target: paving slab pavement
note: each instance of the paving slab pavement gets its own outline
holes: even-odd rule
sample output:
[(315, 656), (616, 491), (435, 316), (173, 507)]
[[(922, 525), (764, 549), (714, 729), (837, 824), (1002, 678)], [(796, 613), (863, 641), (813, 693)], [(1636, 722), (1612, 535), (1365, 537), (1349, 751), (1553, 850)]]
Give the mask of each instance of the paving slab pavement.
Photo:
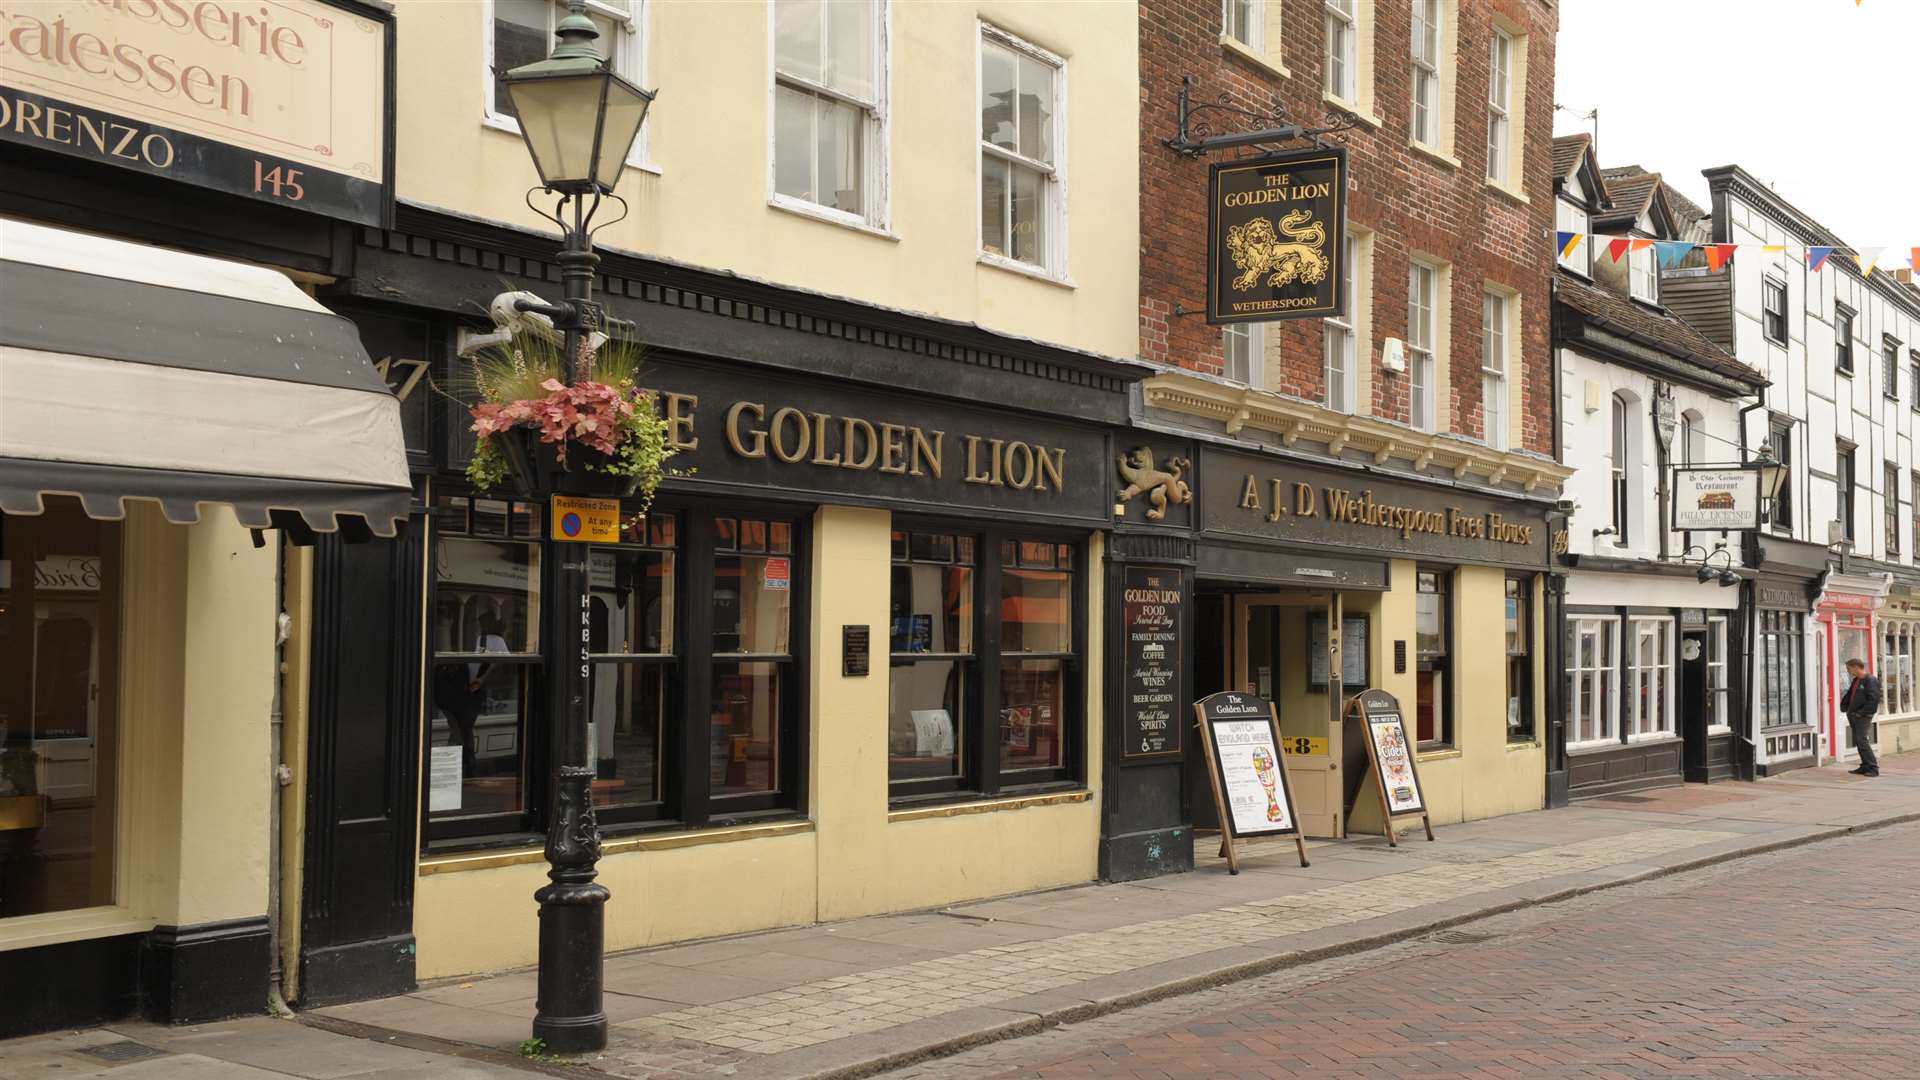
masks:
[[(1408, 839), (1395, 848), (1376, 836), (1309, 843), (1313, 866), (1299, 868), (1289, 847), (1260, 848), (1239, 876), (1229, 876), (1212, 837), (1197, 838), (1195, 872), (1141, 882), (1082, 886), (953, 905), (940, 911), (878, 917), (628, 953), (607, 958), (608, 1013), (614, 1024), (608, 1051), (578, 1059), (578, 1066), (621, 1077), (733, 1076), (741, 1080), (852, 1077), (1314, 960), (1404, 940), (1471, 919), (1855, 831), (1920, 818), (1920, 753), (1888, 759), (1878, 780), (1849, 776), (1836, 767), (1795, 772), (1761, 781), (1665, 789), (1436, 829), (1438, 842)], [(441, 983), (410, 995), (319, 1010), (319, 1017), (504, 1051), (526, 1035), (526, 1024), (498, 1023), (503, 1015), (532, 1017), (531, 983), (525, 972)]]
[(397, 1032), (344, 1034), (285, 1019), (260, 1016), (200, 1025), (167, 1026), (131, 1021), (80, 1031), (57, 1033), (0, 1041), (0, 1080), (286, 1080), (289, 1076), (314, 1080), (491, 1080), (526, 1077), (525, 1067), (491, 1051), (444, 1046), (423, 1050), (424, 1040)]

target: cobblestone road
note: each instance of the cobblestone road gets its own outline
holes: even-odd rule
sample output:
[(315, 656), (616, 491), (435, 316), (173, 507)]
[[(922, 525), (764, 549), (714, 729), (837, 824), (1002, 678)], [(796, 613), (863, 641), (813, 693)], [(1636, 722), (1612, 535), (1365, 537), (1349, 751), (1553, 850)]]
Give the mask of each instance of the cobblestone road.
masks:
[(897, 1071), (892, 1080), (948, 1077), (1115, 1078), (1260, 1077), (1371, 1078), (1418, 1077), (1920, 1078), (1920, 825), (1906, 825), (1738, 862), (1473, 923), (1451, 932), (1162, 1003)]

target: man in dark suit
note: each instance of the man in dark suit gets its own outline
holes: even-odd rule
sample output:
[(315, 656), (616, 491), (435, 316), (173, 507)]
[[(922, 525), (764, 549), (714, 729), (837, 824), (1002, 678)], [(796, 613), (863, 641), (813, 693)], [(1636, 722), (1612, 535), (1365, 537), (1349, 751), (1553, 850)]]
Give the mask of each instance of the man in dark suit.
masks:
[(1879, 774), (1877, 758), (1872, 743), (1872, 723), (1882, 700), (1882, 687), (1877, 677), (1866, 673), (1866, 663), (1856, 657), (1845, 662), (1852, 680), (1841, 701), (1841, 708), (1848, 719), (1861, 764), (1851, 773), (1876, 778)]

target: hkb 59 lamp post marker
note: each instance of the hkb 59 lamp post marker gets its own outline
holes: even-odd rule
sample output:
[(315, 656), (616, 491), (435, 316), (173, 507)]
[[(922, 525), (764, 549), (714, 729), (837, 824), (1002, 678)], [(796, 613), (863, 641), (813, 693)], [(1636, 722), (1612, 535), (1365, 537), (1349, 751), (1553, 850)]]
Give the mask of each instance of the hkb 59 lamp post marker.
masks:
[[(540, 907), (538, 989), (533, 1035), (552, 1053), (583, 1053), (606, 1048), (608, 1024), (602, 1004), (605, 887), (595, 882), (600, 845), (592, 804), (593, 770), (588, 746), (588, 545), (564, 544), (557, 560), (558, 595), (550, 640), (563, 644), (546, 704), (560, 734), (545, 850), (551, 881), (535, 894)], [(592, 248), (592, 219), (604, 197), (624, 202), (612, 193), (655, 94), (614, 75), (595, 43), (599, 35), (581, 0), (573, 0), (555, 32), (559, 41), (548, 58), (502, 74), (544, 191), (561, 195), (553, 214), (527, 204), (560, 227), (564, 238), (557, 260), (562, 272), (563, 301), (550, 305), (521, 300), (518, 309), (547, 316), (564, 335), (564, 381), (578, 382), (583, 342), (604, 325), (601, 309), (591, 298), (597, 257)]]

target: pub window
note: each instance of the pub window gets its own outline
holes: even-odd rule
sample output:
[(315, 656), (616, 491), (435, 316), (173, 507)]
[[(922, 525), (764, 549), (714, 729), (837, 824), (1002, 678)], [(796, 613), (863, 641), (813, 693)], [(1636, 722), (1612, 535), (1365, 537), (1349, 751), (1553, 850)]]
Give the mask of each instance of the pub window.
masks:
[(1664, 736), (1674, 734), (1674, 696), (1675, 692), (1673, 622), (1672, 618), (1633, 618), (1628, 621), (1629, 644), (1627, 701), (1630, 713), (1629, 736), (1637, 738)]
[(1065, 142), (1064, 113), (1059, 107), (1064, 91), (1064, 60), (1001, 30), (982, 24), (980, 35), (980, 245), (983, 258), (1036, 268), (1053, 277), (1064, 277), (1066, 267), (1063, 230), (1062, 161)]
[(1567, 660), (1568, 682), (1568, 745), (1597, 745), (1617, 740), (1619, 670), (1617, 666), (1619, 623), (1618, 617), (1577, 615), (1568, 617), (1568, 647)]
[(32, 516), (0, 515), (0, 919), (111, 905), (115, 900), (120, 729), (117, 690), (120, 651), (121, 526), (89, 518), (75, 498), (46, 496), (44, 513)]
[(1436, 321), (1437, 317), (1436, 296), (1438, 272), (1435, 267), (1412, 260), (1409, 265), (1407, 332), (1406, 344), (1409, 394), (1409, 424), (1422, 431), (1435, 431), (1437, 422), (1437, 377), (1435, 354), (1437, 338)]
[(869, 0), (774, 0), (773, 183), (775, 203), (823, 209), (852, 222), (884, 226), (884, 185), (886, 40), (883, 3)]
[(1759, 661), (1762, 677), (1761, 719), (1764, 726), (1777, 727), (1803, 723), (1805, 715), (1804, 615), (1786, 611), (1761, 611), (1760, 616), (1760, 638)]
[(1710, 616), (1707, 621), (1705, 671), (1709, 727), (1715, 729), (1729, 729), (1731, 720), (1729, 665), (1728, 660), (1728, 618), (1724, 616)]
[(1073, 732), (1068, 722), (1069, 710), (1079, 710), (1073, 682), (1077, 666), (1075, 639), (1075, 553), (1072, 545), (1045, 539), (1011, 538), (1000, 541), (998, 616), (1000, 620), (998, 768), (1002, 784), (1030, 783), (1069, 778), (1071, 764), (1066, 743)]
[(596, 546), (590, 554), (589, 595), (589, 744), (596, 773), (593, 790), (595, 804), (603, 823), (652, 818), (662, 815), (669, 748), (680, 744), (675, 729), (680, 694), (677, 638), (678, 526), (673, 514), (627, 516), (621, 521), (619, 546)]
[(1841, 374), (1851, 376), (1854, 372), (1854, 358), (1853, 339), (1854, 313), (1843, 307), (1836, 306), (1834, 325), (1836, 371)]
[(1899, 554), (1900, 548), (1901, 518), (1899, 511), (1899, 468), (1895, 463), (1886, 462), (1883, 469), (1883, 491), (1882, 496), (1885, 543), (1885, 553), (1890, 556)]
[(434, 558), (435, 584), (430, 642), (433, 655), (428, 733), (428, 828), (436, 836), (454, 836), (530, 830), (537, 805), (529, 784), (545, 760), (543, 743), (535, 740), (543, 673), (541, 646), (543, 579), (539, 505), (502, 499), (441, 496), (436, 507)]
[(1229, 38), (1259, 53), (1265, 53), (1265, 0), (1222, 0), (1222, 29), (1223, 37)]
[(1483, 293), (1482, 344), (1482, 400), (1484, 441), (1494, 450), (1507, 450), (1509, 443), (1508, 396), (1509, 351), (1507, 338), (1508, 316), (1508, 300), (1505, 295), (1490, 290)]
[(1257, 323), (1224, 324), (1221, 330), (1224, 378), (1256, 389), (1264, 383), (1264, 325)]
[(1534, 737), (1534, 723), (1532, 711), (1531, 614), (1532, 576), (1506, 578), (1504, 624), (1506, 667), (1506, 723), (1508, 738), (1515, 741), (1525, 741)]
[(1350, 232), (1343, 240), (1344, 257), (1341, 262), (1347, 310), (1345, 314), (1327, 317), (1323, 321), (1323, 372), (1326, 407), (1334, 411), (1350, 414), (1356, 411), (1356, 335), (1355, 328), (1361, 301), (1356, 291), (1357, 273), (1355, 266), (1358, 244), (1356, 237)]
[(1451, 619), (1448, 570), (1422, 569), (1416, 572), (1417, 734), (1422, 747), (1444, 747), (1453, 745), (1454, 734), (1449, 681), (1451, 666)]
[(711, 688), (708, 735), (711, 799), (731, 810), (760, 809), (792, 804), (794, 773), (789, 760), (798, 752), (789, 729), (798, 710), (792, 635), (792, 580), (794, 569), (794, 526), (791, 522), (743, 517), (718, 517), (713, 521), (714, 551), (711, 579)]
[(958, 789), (968, 781), (967, 758), (977, 756), (979, 715), (976, 709), (978, 674), (975, 616), (978, 538), (937, 531), (895, 530), (892, 534), (888, 745), (890, 783), (895, 794)]
[(1414, 142), (1437, 148), (1441, 142), (1441, 64), (1442, 6), (1439, 0), (1414, 0), (1410, 51), (1412, 112), (1411, 137)]
[(1356, 90), (1359, 34), (1356, 0), (1325, 0), (1326, 79), (1324, 89), (1327, 94), (1347, 102), (1357, 102)]
[[(491, 0), (491, 18), (488, 25), (487, 123), (518, 132), (518, 120), (500, 75), (522, 65), (546, 59), (556, 43), (555, 28), (568, 9), (564, 0)], [(587, 0), (587, 12), (600, 34), (595, 43), (615, 73), (638, 85), (645, 86), (644, 0)], [(649, 127), (644, 121), (629, 161), (642, 161)]]
[(1836, 515), (1841, 523), (1844, 537), (1851, 543), (1855, 538), (1855, 517), (1857, 478), (1856, 465), (1856, 446), (1844, 440), (1837, 440), (1836, 445), (1836, 468), (1835, 475), (1836, 497)]
[(1490, 37), (1489, 98), (1486, 179), (1501, 185), (1508, 181), (1512, 101), (1512, 70), (1514, 55), (1514, 38), (1497, 26)]
[(1771, 506), (1770, 523), (1776, 529), (1790, 533), (1792, 528), (1792, 503), (1794, 479), (1793, 462), (1793, 434), (1792, 421), (1785, 417), (1774, 417), (1770, 423), (1769, 447), (1775, 459), (1779, 462), (1784, 474), (1778, 493)]
[(1768, 278), (1763, 281), (1763, 333), (1767, 339), (1780, 344), (1787, 344), (1787, 285), (1783, 280)]

